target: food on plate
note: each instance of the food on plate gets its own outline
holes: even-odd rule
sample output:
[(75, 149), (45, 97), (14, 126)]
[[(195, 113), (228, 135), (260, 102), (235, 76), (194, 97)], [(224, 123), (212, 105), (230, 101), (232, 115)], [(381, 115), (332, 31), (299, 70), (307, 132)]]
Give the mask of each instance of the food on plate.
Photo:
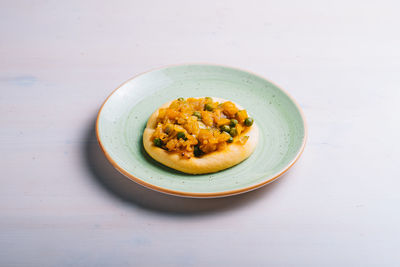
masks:
[(258, 128), (253, 118), (249, 116), (246, 110), (234, 102), (213, 97), (205, 97), (203, 98), (179, 98), (163, 105), (150, 116), (143, 134), (143, 143), (146, 151), (155, 160), (171, 168), (187, 173), (193, 174), (212, 173), (231, 167), (241, 162), (250, 156), (256, 147), (258, 140)]

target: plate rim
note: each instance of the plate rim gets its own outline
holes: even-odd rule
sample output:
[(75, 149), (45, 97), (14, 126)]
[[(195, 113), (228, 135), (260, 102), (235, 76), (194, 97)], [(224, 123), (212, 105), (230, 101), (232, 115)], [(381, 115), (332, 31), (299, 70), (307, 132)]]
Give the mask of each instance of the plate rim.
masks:
[[(147, 71), (139, 73), (121, 84), (109, 94), (101, 106), (97, 114), (95, 130), (96, 134), (96, 138), (101, 149), (101, 150), (113, 167), (128, 179), (155, 191), (176, 196), (194, 198), (214, 198), (231, 196), (251, 191), (266, 185), (276, 180), (284, 174), (295, 164), (302, 154), (305, 148), (308, 136), (308, 128), (304, 113), (297, 101), (285, 90), (281, 87), (260, 75), (250, 71), (239, 68), (219, 64), (201, 63), (183, 63), (181, 64), (171, 64), (151, 69)], [(301, 146), (294, 159), (290, 162), (280, 171), (272, 175), (264, 181), (253, 185), (237, 189), (229, 190), (225, 191), (205, 193), (206, 192), (191, 192), (168, 189), (169, 188), (162, 187), (148, 183), (128, 172), (118, 165), (106, 150), (100, 138), (99, 121), (104, 106), (115, 93), (126, 84), (138, 77), (153, 71), (174, 67), (187, 66), (192, 66), (190, 65), (219, 67), (226, 68), (248, 73), (268, 82), (276, 87), (284, 93), (295, 105), (299, 112), (303, 122), (304, 134)]]

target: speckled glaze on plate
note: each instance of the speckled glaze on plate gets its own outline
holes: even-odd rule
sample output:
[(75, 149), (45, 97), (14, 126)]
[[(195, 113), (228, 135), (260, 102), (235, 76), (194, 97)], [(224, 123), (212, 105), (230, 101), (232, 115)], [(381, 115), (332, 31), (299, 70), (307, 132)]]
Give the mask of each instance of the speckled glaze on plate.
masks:
[[(106, 156), (115, 168), (132, 180), (149, 188), (162, 192), (180, 196), (205, 198), (227, 196), (242, 193), (258, 188), (275, 180), (292, 166), (300, 156), (304, 148), (306, 139), (306, 131), (304, 118), (298, 105), (282, 89), (261, 77), (245, 71), (229, 67), (214, 65), (192, 64), (166, 67), (141, 74), (124, 83), (109, 96), (99, 111), (96, 128), (96, 132), (99, 143)], [(245, 108), (255, 120), (259, 128), (260, 134), (258, 145), (255, 151), (248, 159), (233, 167), (216, 173), (201, 175), (191, 175), (179, 172), (154, 161), (145, 151), (142, 142), (142, 134), (149, 116), (164, 103), (179, 97), (202, 97), (212, 96), (232, 100)]]

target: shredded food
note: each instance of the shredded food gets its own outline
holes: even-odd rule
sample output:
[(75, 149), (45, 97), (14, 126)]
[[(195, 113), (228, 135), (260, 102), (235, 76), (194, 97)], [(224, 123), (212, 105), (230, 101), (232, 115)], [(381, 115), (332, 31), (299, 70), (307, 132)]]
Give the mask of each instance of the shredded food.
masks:
[(233, 102), (229, 101), (221, 103), (215, 102), (209, 97), (203, 98), (182, 98), (172, 101), (168, 108), (163, 108), (159, 109), (155, 131), (151, 138), (155, 146), (159, 147), (169, 152), (179, 153), (184, 158), (198, 157), (216, 151), (224, 150), (228, 144), (237, 143), (243, 145), (247, 142), (248, 138), (245, 134), (253, 123), (253, 119), (248, 116), (246, 110), (239, 110)]

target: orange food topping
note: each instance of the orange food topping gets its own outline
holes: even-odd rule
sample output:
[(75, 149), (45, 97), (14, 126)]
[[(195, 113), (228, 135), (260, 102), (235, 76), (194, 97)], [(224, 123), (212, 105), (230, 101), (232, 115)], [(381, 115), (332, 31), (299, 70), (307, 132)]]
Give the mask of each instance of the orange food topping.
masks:
[(199, 157), (205, 154), (225, 149), (230, 143), (245, 144), (249, 137), (244, 135), (251, 126), (246, 126), (244, 122), (248, 116), (246, 110), (239, 110), (234, 103), (227, 101), (223, 103), (214, 102), (212, 99), (208, 98), (191, 98), (185, 99), (181, 98), (172, 102), (168, 108), (160, 108), (158, 115), (156, 128), (151, 138), (155, 145), (168, 151), (178, 153), (183, 157), (190, 158), (194, 156)]

